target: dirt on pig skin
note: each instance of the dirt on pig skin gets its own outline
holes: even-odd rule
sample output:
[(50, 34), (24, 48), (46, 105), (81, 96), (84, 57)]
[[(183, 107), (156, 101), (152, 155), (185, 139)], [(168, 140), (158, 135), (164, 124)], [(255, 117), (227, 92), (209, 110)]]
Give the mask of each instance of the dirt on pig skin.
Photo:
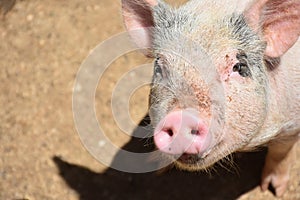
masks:
[[(297, 159), (291, 170), (289, 186), (283, 197), (277, 198), (269, 191), (262, 193), (259, 187), (261, 172), (264, 160), (265, 150), (249, 153), (233, 155), (234, 167), (227, 163), (222, 163), (208, 174), (204, 172), (191, 173), (173, 169), (158, 175), (157, 173), (133, 174), (121, 172), (111, 169), (94, 159), (84, 148), (74, 125), (72, 109), (72, 92), (76, 74), (82, 62), (95, 46), (114, 35), (125, 31), (122, 20), (120, 1), (98, 0), (81, 1), (77, 0), (29, 1), (17, 0), (13, 8), (0, 20), (0, 70), (0, 178), (0, 200), (22, 199), (35, 200), (61, 199), (76, 200), (113, 199), (188, 199), (221, 200), (225, 199), (256, 200), (270, 200), (274, 199), (293, 200), (300, 200), (300, 161)], [(138, 65), (151, 62), (138, 52), (133, 52), (125, 55), (113, 62), (98, 86), (96, 94), (96, 110), (97, 116), (111, 142), (130, 151), (151, 151), (151, 146), (145, 146), (145, 142), (138, 139), (133, 139), (122, 133), (114, 121), (110, 105), (111, 94), (116, 83), (124, 73)], [(149, 123), (147, 116), (149, 87), (142, 87), (130, 98), (130, 113), (133, 120), (138, 124), (145, 118), (143, 122)], [(178, 5), (184, 1), (167, 1)], [(300, 153), (300, 145), (297, 149), (298, 158)], [(138, 133), (139, 128), (131, 130)], [(133, 74), (134, 79), (140, 78)]]

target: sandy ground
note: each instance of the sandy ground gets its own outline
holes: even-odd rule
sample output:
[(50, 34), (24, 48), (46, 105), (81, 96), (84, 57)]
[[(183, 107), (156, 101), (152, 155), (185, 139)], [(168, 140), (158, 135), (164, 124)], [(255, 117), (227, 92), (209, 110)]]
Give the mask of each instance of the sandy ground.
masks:
[[(80, 140), (73, 121), (72, 104), (72, 91), (76, 75), (83, 60), (96, 45), (114, 35), (124, 31), (121, 18), (119, 1), (103, 0), (63, 0), (40, 1), (36, 0), (18, 0), (16, 4), (0, 22), (0, 70), (0, 120), (0, 200), (21, 199), (38, 200), (63, 199), (69, 200), (120, 199), (193, 199), (221, 200), (226, 199), (258, 200), (275, 199), (271, 192), (261, 193), (258, 186), (261, 168), (263, 164), (265, 152), (258, 152), (234, 155), (237, 170), (216, 167), (216, 172), (209, 175), (204, 173), (187, 173), (174, 169), (161, 175), (153, 173), (139, 174), (124, 173), (111, 169), (94, 159), (85, 149)], [(110, 105), (111, 93), (117, 80), (132, 67), (149, 61), (137, 53), (129, 53), (113, 62), (106, 75), (99, 83), (96, 95), (96, 106), (97, 116), (101, 122), (107, 136), (115, 145), (129, 149), (144, 148), (148, 150), (143, 141), (133, 139), (122, 133), (113, 120)], [(130, 113), (135, 122), (139, 123), (147, 113), (147, 96), (149, 91), (149, 87), (142, 87), (133, 96), (130, 101)], [(300, 199), (300, 160), (292, 168), (289, 188), (282, 199), (293, 200)], [(133, 132), (139, 132), (136, 128)], [(300, 156), (299, 146), (297, 150)], [(139, 79), (136, 74), (134, 78)]]

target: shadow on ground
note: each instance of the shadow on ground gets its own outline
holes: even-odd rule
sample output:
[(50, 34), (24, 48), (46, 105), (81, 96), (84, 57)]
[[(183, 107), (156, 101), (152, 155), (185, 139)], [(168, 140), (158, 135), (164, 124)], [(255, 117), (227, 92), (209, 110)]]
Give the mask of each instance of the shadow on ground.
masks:
[[(147, 200), (154, 199), (165, 200), (187, 199), (191, 200), (195, 199), (212, 200), (231, 200), (236, 199), (241, 195), (254, 188), (259, 184), (261, 171), (264, 161), (266, 150), (258, 152), (233, 154), (233, 158), (238, 169), (227, 170), (222, 167), (216, 167), (216, 171), (210, 175), (203, 172), (193, 173), (185, 172), (174, 169), (168, 171), (161, 175), (154, 173), (135, 174), (122, 172), (112, 169), (108, 169), (102, 173), (96, 173), (84, 167), (66, 162), (58, 157), (54, 157), (53, 159), (59, 169), (60, 174), (69, 186), (79, 194), (81, 200), (112, 199), (123, 199), (138, 200), (142, 199)], [(140, 151), (145, 152), (145, 142), (133, 137), (130, 142), (125, 145), (124, 149), (134, 152)], [(146, 125), (148, 121), (146, 116), (140, 125)], [(142, 130), (138, 127), (134, 134)], [(146, 147), (148, 152), (152, 147)]]

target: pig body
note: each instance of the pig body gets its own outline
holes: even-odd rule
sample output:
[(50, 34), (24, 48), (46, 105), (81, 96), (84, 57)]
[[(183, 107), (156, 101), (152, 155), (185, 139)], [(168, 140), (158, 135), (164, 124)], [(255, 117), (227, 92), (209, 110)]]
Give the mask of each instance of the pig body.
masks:
[[(266, 0), (249, 1), (244, 12), (240, 13), (233, 8), (224, 8), (224, 4), (216, 1), (198, 0), (190, 1), (178, 9), (173, 8), (161, 1), (152, 0), (138, 1), (123, 0), (123, 11), (126, 26), (136, 43), (142, 48), (151, 49), (145, 54), (155, 58), (153, 81), (151, 89), (149, 114), (154, 128), (154, 140), (157, 147), (181, 168), (189, 170), (200, 170), (208, 167), (232, 153), (238, 151), (249, 151), (259, 146), (268, 144), (269, 148), (265, 167), (263, 171), (261, 188), (265, 191), (271, 183), (278, 196), (282, 195), (287, 185), (290, 165), (294, 156), (294, 149), (300, 134), (300, 54), (300, 1)], [(225, 5), (234, 5), (238, 1), (226, 1)]]

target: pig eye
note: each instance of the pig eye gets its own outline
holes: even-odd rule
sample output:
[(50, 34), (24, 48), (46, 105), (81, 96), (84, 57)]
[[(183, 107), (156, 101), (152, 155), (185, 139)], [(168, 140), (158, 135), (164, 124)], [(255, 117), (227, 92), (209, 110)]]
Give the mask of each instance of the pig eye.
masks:
[(233, 68), (233, 72), (237, 72), (243, 77), (247, 77), (251, 76), (251, 73), (247, 64), (245, 63), (240, 62), (236, 64), (235, 64)]
[(251, 74), (250, 70), (248, 66), (247, 60), (247, 56), (243, 50), (239, 50), (239, 52), (236, 56), (236, 58), (240, 61), (233, 66), (233, 72), (237, 72), (243, 77), (247, 77), (251, 76)]
[(155, 76), (161, 76), (161, 78), (163, 74), (161, 65), (160, 64), (160, 58), (158, 58), (155, 60), (154, 71)]

